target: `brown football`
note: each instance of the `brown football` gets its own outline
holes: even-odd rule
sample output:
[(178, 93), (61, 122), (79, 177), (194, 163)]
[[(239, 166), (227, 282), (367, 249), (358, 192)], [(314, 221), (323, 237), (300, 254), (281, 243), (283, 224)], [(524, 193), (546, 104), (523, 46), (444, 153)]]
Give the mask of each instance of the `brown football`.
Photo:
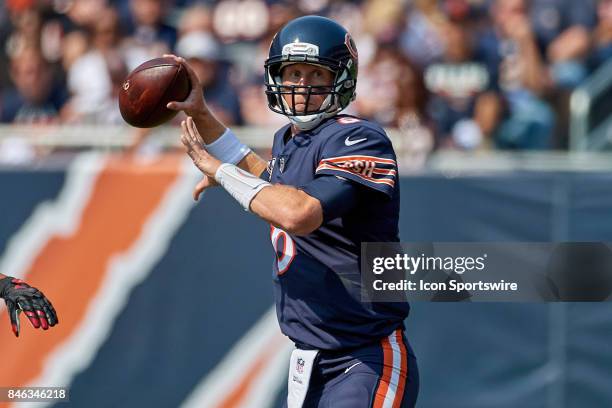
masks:
[(122, 85), (119, 96), (119, 106), (122, 117), (126, 122), (135, 127), (148, 128), (157, 126), (173, 118), (178, 113), (165, 107), (169, 101), (182, 101), (186, 99), (191, 89), (189, 77), (185, 67), (169, 57), (151, 59), (142, 64), (132, 71)]

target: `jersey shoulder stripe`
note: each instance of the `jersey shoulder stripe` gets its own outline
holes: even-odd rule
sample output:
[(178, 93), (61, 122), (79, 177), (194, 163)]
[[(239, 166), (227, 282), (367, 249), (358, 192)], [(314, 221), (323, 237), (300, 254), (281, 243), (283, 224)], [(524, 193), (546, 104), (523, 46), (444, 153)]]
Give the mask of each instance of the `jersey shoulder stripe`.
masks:
[(340, 156), (332, 157), (324, 159), (324, 160), (332, 162), (342, 162), (348, 160), (358, 160), (375, 161), (381, 164), (387, 164), (396, 165), (396, 161), (392, 159), (385, 158), (368, 155), (347, 155), (345, 156)]
[(321, 160), (318, 165), (315, 172), (317, 173), (323, 170), (335, 170), (352, 173), (366, 180), (377, 183), (383, 183), (394, 187), (397, 172), (395, 160), (373, 156), (359, 155), (352, 156), (345, 156), (326, 158)]
[(394, 187), (395, 183), (394, 179), (380, 178), (378, 179), (371, 176), (368, 176), (364, 174), (361, 174), (353, 170), (341, 168), (334, 166), (326, 165), (322, 165), (317, 168), (317, 173), (324, 170), (331, 170), (343, 172), (354, 175), (364, 180), (375, 183), (380, 184), (385, 184), (391, 187)]

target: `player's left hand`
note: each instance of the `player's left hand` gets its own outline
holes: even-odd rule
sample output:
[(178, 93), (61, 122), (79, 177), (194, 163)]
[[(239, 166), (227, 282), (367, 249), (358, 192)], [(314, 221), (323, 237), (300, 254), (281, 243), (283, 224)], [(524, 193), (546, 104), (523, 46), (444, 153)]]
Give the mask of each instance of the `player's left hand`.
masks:
[(196, 166), (207, 177), (206, 181), (201, 182), (198, 186), (205, 188), (209, 187), (214, 180), (214, 177), (217, 170), (222, 163), (207, 152), (203, 144), (203, 140), (200, 135), (192, 118), (188, 117), (183, 121), (181, 123), (181, 142), (185, 147), (188, 154), (191, 158)]
[(45, 330), (56, 325), (58, 322), (57, 314), (51, 303), (42, 292), (19, 279), (11, 277), (6, 277), (0, 280), (0, 298), (4, 299), (9, 313), (12, 329), (17, 338), (20, 332), (20, 325), (19, 314), (22, 310), (26, 315), (34, 328), (41, 328)]

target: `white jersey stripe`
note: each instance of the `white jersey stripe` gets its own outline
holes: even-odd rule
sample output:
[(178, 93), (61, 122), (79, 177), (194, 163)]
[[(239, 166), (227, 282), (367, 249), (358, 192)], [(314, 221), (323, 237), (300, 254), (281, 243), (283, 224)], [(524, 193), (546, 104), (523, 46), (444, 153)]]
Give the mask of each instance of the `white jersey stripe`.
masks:
[(383, 408), (393, 408), (394, 402), (397, 397), (401, 398), (401, 396), (397, 396), (397, 390), (400, 379), (402, 355), (402, 352), (397, 341), (396, 336), (397, 330), (395, 330), (388, 337), (389, 342), (393, 351), (393, 366), (386, 396), (384, 401)]

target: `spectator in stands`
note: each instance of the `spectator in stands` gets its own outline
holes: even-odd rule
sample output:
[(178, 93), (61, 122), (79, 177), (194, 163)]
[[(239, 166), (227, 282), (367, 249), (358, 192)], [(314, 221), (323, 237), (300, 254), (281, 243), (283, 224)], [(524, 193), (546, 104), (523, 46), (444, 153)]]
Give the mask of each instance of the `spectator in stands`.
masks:
[(61, 44), (61, 63), (63, 71), (67, 73), (72, 65), (83, 55), (89, 50), (89, 37), (86, 32), (79, 30), (75, 30), (63, 36)]
[(180, 36), (183, 36), (191, 32), (198, 31), (212, 32), (212, 17), (210, 8), (204, 5), (198, 3), (184, 10), (181, 17), (178, 29)]
[(41, 39), (40, 34), (42, 18), (33, 1), (27, 1), (21, 2), (12, 2), (7, 4), (10, 12), (10, 23), (11, 31), (5, 39), (6, 43), (4, 44), (9, 54), (13, 53), (24, 47), (36, 47), (40, 48)]
[(264, 0), (217, 0), (213, 14), (212, 23), (213, 29), (217, 37), (221, 39), (225, 44), (232, 44), (238, 42), (245, 41), (249, 42), (259, 39), (267, 31), (270, 15), (269, 8)]
[(92, 28), (89, 49), (86, 53), (76, 59), (68, 69), (68, 84), (72, 97), (62, 112), (63, 121), (68, 123), (81, 122), (111, 124), (122, 122), (117, 101), (120, 86), (128, 73), (120, 47), (119, 24), (118, 15), (115, 9), (108, 7), (101, 12)]
[(0, 26), (0, 72), (0, 86), (11, 86), (10, 75), (10, 56), (16, 54), (25, 48), (36, 48), (40, 49), (40, 40), (41, 18), (40, 14), (35, 7), (34, 0), (25, 0), (17, 2), (4, 2), (0, 7), (6, 7), (6, 19)]
[(406, 58), (402, 57), (402, 63), (394, 85), (398, 91), (398, 96), (395, 107), (395, 116), (391, 126), (399, 129), (402, 138), (400, 152), (398, 156), (398, 165), (405, 172), (421, 170), (427, 158), (435, 146), (434, 142), (433, 127), (426, 110), (428, 99), (428, 94), (425, 86), (422, 72)]
[(532, 0), (529, 5), (533, 31), (540, 49), (545, 57), (548, 64), (552, 88), (549, 97), (557, 119), (553, 142), (556, 147), (566, 147), (568, 143), (569, 115), (569, 102), (572, 90), (582, 82), (588, 75), (588, 66), (587, 61), (590, 44), (591, 31), (595, 24), (595, 0)]
[[(64, 59), (63, 53), (68, 49), (76, 52), (77, 49), (75, 40), (78, 38), (81, 46), (85, 38), (85, 33), (92, 30), (107, 6), (107, 0), (75, 0), (70, 2), (66, 2), (62, 7), (47, 5), (39, 10), (43, 20), (38, 34), (40, 38), (40, 45), (42, 52), (46, 59), (54, 63)], [(78, 55), (74, 53), (69, 57), (73, 59)], [(67, 46), (65, 42), (73, 42)], [(81, 53), (85, 50), (81, 47)]]
[[(267, 31), (258, 42), (255, 50), (248, 63), (244, 63), (248, 57), (241, 56), (238, 62), (243, 62), (243, 80), (239, 89), (241, 110), (245, 124), (252, 126), (261, 126), (278, 127), (283, 125), (286, 121), (284, 116), (272, 112), (268, 107), (268, 103), (261, 80), (264, 74), (264, 62), (268, 56), (270, 44), (274, 36), (286, 23), (300, 15), (296, 3), (288, 1), (280, 1), (270, 4), (270, 17)], [(242, 55), (248, 54), (242, 51)]]
[(427, 124), (429, 121), (426, 109), (429, 97), (424, 81), (423, 74), (408, 58), (400, 55), (398, 57), (400, 62), (400, 68), (394, 85), (398, 90), (398, 98), (396, 101), (394, 119), (390, 125), (394, 127), (401, 127), (401, 123), (404, 116), (415, 116), (421, 124)]
[(230, 64), (222, 60), (220, 46), (212, 34), (204, 31), (198, 31), (187, 34), (178, 41), (177, 48), (177, 54), (187, 59), (197, 74), (203, 86), (205, 98), (207, 102), (223, 122), (229, 125), (242, 124), (242, 119), (238, 95), (232, 83)]
[(177, 38), (176, 29), (168, 25), (164, 22), (168, 10), (166, 1), (162, 0), (130, 0), (130, 6), (132, 21), (129, 22), (129, 32), (131, 33), (126, 42), (126, 55), (129, 72), (145, 61), (159, 56), (174, 49)]
[(475, 149), (487, 144), (489, 138), (496, 128), (499, 120), (501, 105), (496, 83), (489, 73), (486, 65), (476, 59), (472, 49), (472, 38), (463, 25), (449, 22), (444, 29), (446, 44), (444, 53), (440, 61), (429, 65), (425, 70), (425, 85), (431, 96), (428, 106), (428, 114), (432, 118), (436, 130), (437, 144), (442, 147), (455, 147), (465, 149)]
[(585, 60), (589, 49), (590, 33), (595, 24), (595, 0), (531, 0), (529, 6), (533, 31), (539, 46), (550, 64), (551, 79), (556, 86), (562, 88), (572, 88), (578, 85), (587, 75)]
[(33, 47), (29, 47), (17, 51), (11, 58), (10, 65), (10, 76), (14, 86), (1, 93), (0, 100), (0, 121), (6, 123), (53, 123), (58, 121), (59, 112), (66, 99), (64, 89), (54, 81), (52, 69), (42, 56), (39, 49)]
[(403, 29), (404, 17), (404, 7), (402, 3), (398, 1), (378, 0), (369, 0), (363, 3), (362, 17), (364, 30), (368, 32), (378, 43), (389, 44), (397, 42)]
[(281, 126), (287, 122), (282, 115), (272, 112), (268, 107), (268, 101), (263, 87), (261, 83), (261, 76), (256, 76), (240, 86), (240, 105), (245, 125), (253, 126), (274, 127)]
[(401, 36), (401, 47), (404, 53), (418, 66), (423, 67), (440, 58), (444, 51), (444, 41), (442, 29), (443, 25), (446, 20), (435, 2), (427, 0), (415, 0), (412, 5), (408, 13), (406, 25), (404, 31)]
[[(420, 71), (414, 66), (410, 60), (401, 54), (397, 53), (393, 46), (379, 46), (370, 63), (360, 70), (360, 78), (357, 84), (357, 98), (354, 104), (357, 115), (372, 119), (385, 126), (397, 125), (399, 116), (409, 111), (416, 113), (421, 119), (424, 115), (424, 95), (421, 94), (422, 80)], [(404, 82), (415, 86), (415, 88), (404, 86)], [(403, 112), (398, 111), (400, 106)]]
[(494, 137), (497, 147), (513, 149), (543, 149), (551, 147), (555, 119), (553, 111), (544, 98), (552, 85), (548, 72), (531, 27), (525, 0), (496, 0), (491, 9), (493, 28), (478, 34), (477, 57), (487, 65), (490, 77), (499, 87), (506, 106), (505, 114), (501, 123), (497, 128)]
[[(57, 121), (57, 110), (65, 123), (85, 122), (110, 123), (121, 120), (116, 108), (116, 92), (125, 74), (143, 62), (173, 50), (178, 37), (186, 39), (181, 50), (191, 54), (207, 84), (206, 96), (229, 124), (274, 125), (283, 118), (270, 112), (260, 82), (262, 64), (273, 34), (289, 20), (305, 12), (332, 16), (350, 28), (359, 45), (360, 77), (357, 100), (349, 113), (366, 116), (386, 126), (397, 127), (420, 146), (429, 146), (432, 130), (436, 135), (436, 147), (481, 148), (491, 141), (494, 147), (523, 149), (567, 146), (569, 95), (588, 75), (612, 57), (612, 0), (365, 0), (359, 1), (213, 0), (9, 0), (0, 4), (0, 121)], [(33, 61), (39, 58), (45, 68), (42, 76), (25, 74), (27, 69), (42, 70)], [(16, 68), (11, 58), (30, 61), (27, 66)], [(27, 77), (43, 86), (26, 90)], [(25, 50), (37, 50), (38, 58), (25, 57)], [(71, 103), (62, 107), (70, 85)], [(427, 87), (419, 90), (423, 71)], [(204, 39), (199, 45), (191, 34)], [(224, 39), (221, 46), (214, 38)]]
[(599, 0), (597, 7), (597, 12), (598, 22), (592, 35), (592, 48), (590, 52), (589, 63), (590, 69), (593, 70), (599, 67), (605, 62), (612, 59), (612, 0)]
[[(264, 63), (268, 56), (270, 44), (275, 34), (289, 21), (300, 16), (299, 11), (293, 2), (285, 1), (280, 1), (270, 5), (270, 15), (266, 31), (256, 44), (255, 49), (251, 52), (241, 49), (234, 59), (235, 63), (242, 65), (241, 71), (244, 82), (248, 86), (252, 84), (256, 85), (257, 89), (264, 89), (261, 83), (261, 79), (264, 74)], [(268, 116), (262, 111), (261, 113), (264, 117)], [(270, 111), (267, 107), (264, 109)]]
[(64, 19), (64, 26), (67, 32), (91, 27), (96, 21), (107, 6), (108, 4), (108, 0), (75, 0), (66, 4), (67, 8), (65, 12), (66, 19)]

